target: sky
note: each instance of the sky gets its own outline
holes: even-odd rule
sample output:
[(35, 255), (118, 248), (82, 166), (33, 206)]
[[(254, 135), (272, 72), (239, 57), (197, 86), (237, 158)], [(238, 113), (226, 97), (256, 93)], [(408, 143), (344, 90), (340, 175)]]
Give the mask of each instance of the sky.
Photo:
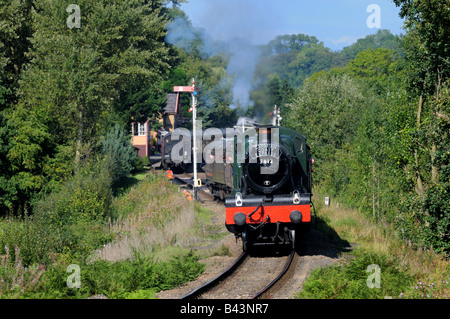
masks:
[(244, 38), (253, 44), (266, 44), (278, 35), (293, 34), (301, 33), (316, 37), (332, 50), (339, 50), (353, 43), (358, 39), (377, 32), (380, 28), (389, 30), (394, 34), (404, 33), (402, 29), (403, 21), (398, 15), (399, 10), (391, 0), (188, 0), (189, 3), (182, 4), (181, 9), (185, 12), (196, 28), (204, 29), (207, 34), (216, 40), (228, 41), (234, 38)]

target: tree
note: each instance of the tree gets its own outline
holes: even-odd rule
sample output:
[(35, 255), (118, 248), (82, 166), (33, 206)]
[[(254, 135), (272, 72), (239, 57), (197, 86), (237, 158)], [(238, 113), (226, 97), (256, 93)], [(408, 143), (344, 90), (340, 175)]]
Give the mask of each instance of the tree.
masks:
[(109, 173), (113, 182), (118, 181), (120, 178), (125, 177), (132, 171), (134, 163), (136, 160), (137, 155), (130, 142), (130, 138), (120, 126), (117, 123), (106, 135), (101, 145), (101, 151), (105, 158), (105, 163)]
[[(0, 73), (0, 104), (9, 106), (0, 115), (1, 126), (0, 133), (0, 209), (23, 212), (30, 209), (30, 201), (39, 196), (39, 192), (49, 192), (71, 175), (80, 162), (89, 158), (95, 152), (99, 141), (116, 122), (123, 126), (130, 121), (130, 117), (137, 114), (152, 117), (161, 107), (161, 84), (171, 59), (168, 48), (164, 40), (166, 23), (161, 0), (145, 1), (135, 0), (95, 1), (79, 0), (81, 26), (70, 28), (67, 21), (71, 14), (66, 11), (68, 3), (62, 0), (15, 0), (6, 4), (0, 0), (0, 12), (2, 16), (0, 27), (0, 66), (5, 67)], [(3, 20), (3, 13), (7, 19)]]
[(356, 58), (349, 62), (345, 69), (348, 74), (354, 77), (363, 78), (368, 86), (375, 90), (379, 94), (387, 92), (390, 87), (389, 82), (392, 77), (392, 74), (398, 71), (402, 61), (396, 51), (382, 48), (374, 49), (368, 49), (358, 53)]
[(308, 44), (302, 51), (298, 53), (294, 61), (289, 64), (289, 76), (290, 82), (293, 86), (300, 85), (305, 79), (313, 74), (322, 70), (328, 70), (333, 66), (334, 54), (330, 49), (324, 47), (323, 43), (315, 44)]
[[(440, 107), (441, 93), (450, 73), (450, 32), (448, 26), (450, 22), (450, 5), (447, 1), (431, 0), (412, 1), (394, 0), (395, 4), (401, 8), (400, 16), (406, 19), (405, 27), (408, 32), (405, 38), (404, 45), (405, 57), (408, 63), (408, 80), (412, 98), (417, 101), (416, 126), (417, 144), (425, 145), (431, 164), (431, 181), (423, 181), (423, 175), (427, 175), (420, 166), (421, 151), (417, 148), (414, 155), (416, 164), (417, 180), (416, 190), (419, 196), (423, 196), (427, 183), (437, 183), (439, 179), (439, 169), (436, 165), (436, 155), (440, 148), (445, 148), (445, 144), (439, 143), (439, 125), (436, 125), (439, 120), (439, 114), (445, 114), (444, 110)], [(423, 123), (430, 123), (433, 125), (423, 125)]]
[(180, 7), (182, 3), (187, 3), (187, 0), (170, 0), (166, 1), (167, 5), (168, 3), (172, 3), (172, 7), (175, 8), (176, 8)]
[(92, 144), (107, 130), (110, 114), (114, 113), (119, 114), (133, 106), (124, 102), (138, 104), (137, 112), (151, 114), (154, 98), (148, 94), (148, 89), (157, 87), (162, 78), (163, 71), (168, 67), (166, 56), (168, 50), (164, 42), (165, 28), (165, 21), (161, 14), (161, 1), (146, 3), (137, 0), (115, 1), (78, 1), (81, 11), (81, 27), (69, 29), (66, 23), (68, 16), (66, 11), (67, 2), (60, 0), (54, 1), (42, 0), (35, 4), (37, 8), (34, 14), (34, 36), (32, 40), (33, 49), (30, 54), (32, 61), (30, 66), (23, 75), (21, 87), (22, 91), (19, 108), (29, 108), (36, 112), (46, 112), (53, 115), (47, 124), (51, 134), (58, 137), (63, 144), (74, 140), (76, 151), (75, 162), (79, 161), (82, 155), (83, 145)]
[(392, 50), (396, 51), (398, 54), (402, 54), (401, 43), (400, 37), (392, 34), (389, 30), (383, 29), (379, 29), (376, 34), (369, 35), (364, 38), (359, 39), (353, 44), (344, 48), (341, 52), (342, 59), (347, 62), (357, 57), (358, 53), (364, 50), (370, 49), (374, 50), (380, 48)]
[(30, 212), (29, 200), (32, 198), (43, 188), (46, 181), (46, 177), (43, 171), (44, 166), (48, 159), (48, 154), (54, 146), (50, 135), (46, 126), (42, 124), (42, 120), (35, 114), (24, 109), (4, 112), (6, 125), (0, 131), (0, 140), (5, 141), (0, 152), (2, 159), (2, 176), (0, 178), (0, 209), (8, 209), (9, 211), (23, 213), (27, 211)]
[(0, 3), (0, 15), (2, 23), (0, 25), (0, 110), (7, 105), (17, 101), (16, 96), (16, 92), (20, 75), (24, 67), (29, 61), (27, 54), (31, 45), (30, 40), (32, 33), (32, 25), (31, 12), (35, 0), (2, 0)]
[(286, 105), (286, 108), (282, 115), (286, 126), (290, 127), (305, 135), (311, 148), (311, 154), (316, 159), (315, 166), (316, 175), (315, 179), (316, 183), (327, 187), (337, 193), (341, 190), (342, 184), (347, 177), (339, 173), (336, 165), (343, 160), (338, 154), (345, 153), (351, 145), (357, 131), (360, 108), (365, 103), (361, 88), (358, 83), (347, 75), (336, 75), (324, 72), (312, 79), (307, 79), (302, 86), (296, 92), (290, 103)]
[(411, 80), (413, 85), (418, 91), (419, 94), (427, 93), (432, 94), (439, 94), (440, 86), (445, 82), (449, 75), (450, 69), (450, 63), (449, 59), (450, 53), (450, 31), (448, 27), (450, 20), (450, 5), (448, 1), (432, 0), (408, 1), (410, 0), (394, 0), (395, 4), (400, 7), (400, 16), (406, 19), (405, 24), (405, 28), (408, 32), (406, 37), (405, 46), (405, 55), (411, 66), (411, 71), (414, 76)]

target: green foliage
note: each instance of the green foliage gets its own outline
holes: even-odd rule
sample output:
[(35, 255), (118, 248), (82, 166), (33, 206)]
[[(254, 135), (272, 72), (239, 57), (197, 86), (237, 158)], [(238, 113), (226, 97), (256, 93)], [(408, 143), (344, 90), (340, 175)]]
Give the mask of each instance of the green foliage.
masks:
[(0, 208), (7, 207), (13, 211), (24, 213), (29, 202), (43, 187), (48, 178), (43, 172), (48, 160), (48, 154), (54, 147), (47, 125), (43, 124), (40, 116), (32, 111), (21, 109), (17, 109), (3, 112), (6, 124), (0, 132), (0, 137), (3, 141), (1, 150), (4, 169), (2, 171), (0, 179), (8, 180), (8, 182), (0, 184), (3, 195), (1, 199)]
[[(255, 72), (256, 86), (252, 92), (252, 98), (255, 103), (254, 109), (262, 113), (264, 117), (273, 109), (275, 101), (279, 101), (279, 90), (272, 91), (268, 90), (272, 85), (273, 77), (278, 76), (282, 83), (283, 88), (281, 92), (283, 96), (282, 102), (276, 105), (283, 107), (292, 95), (291, 88), (295, 89), (301, 86), (304, 81), (318, 72), (338, 67), (344, 66), (352, 59), (356, 58), (357, 54), (368, 49), (389, 49), (390, 56), (396, 56), (401, 54), (400, 41), (398, 37), (393, 35), (387, 30), (379, 30), (376, 34), (360, 39), (354, 44), (345, 48), (340, 52), (334, 52), (324, 46), (323, 43), (313, 36), (308, 36), (303, 34), (279, 36), (266, 45), (262, 47), (262, 53)], [(380, 57), (383, 62), (385, 57)], [(393, 68), (388, 71), (392, 72)]]
[(387, 49), (380, 48), (374, 50), (370, 49), (359, 52), (356, 58), (350, 61), (346, 67), (348, 74), (354, 77), (364, 79), (365, 85), (373, 90), (378, 94), (381, 94), (390, 89), (390, 82), (393, 74), (399, 70), (399, 64), (400, 56), (395, 51)]
[[(424, 98), (420, 125), (417, 124), (416, 115), (412, 118), (403, 117), (401, 112), (395, 119), (396, 128), (401, 141), (397, 155), (399, 167), (405, 172), (409, 182), (407, 189), (411, 190), (409, 195), (405, 195), (400, 207), (400, 213), (396, 221), (401, 234), (405, 238), (412, 240), (420, 246), (432, 247), (437, 251), (449, 254), (449, 199), (448, 195), (450, 175), (448, 170), (450, 141), (448, 134), (450, 127), (448, 118), (450, 102), (448, 84), (444, 83), (440, 90), (439, 98), (432, 97)], [(421, 177), (422, 192), (418, 187), (418, 177)]]
[(66, 282), (68, 275), (65, 265), (54, 265), (48, 268), (42, 276), (39, 286), (35, 291), (24, 294), (21, 298), (64, 298), (86, 298), (98, 294), (103, 294), (110, 298), (128, 299), (153, 297), (155, 292), (173, 288), (197, 277), (204, 270), (204, 265), (199, 263), (197, 257), (190, 253), (165, 262), (156, 262), (150, 257), (144, 257), (136, 256), (135, 260), (130, 260), (117, 262), (99, 261), (89, 264), (80, 266), (81, 272), (80, 276), (81, 282), (81, 288), (67, 288)]
[(123, 295), (123, 299), (155, 299), (155, 295), (159, 292), (154, 289), (142, 289), (132, 292), (126, 293)]
[(307, 80), (294, 96), (282, 115), (286, 125), (300, 132), (306, 136), (312, 151), (312, 155), (316, 160), (314, 164), (315, 175), (314, 179), (315, 183), (324, 183), (338, 193), (343, 187), (338, 179), (347, 178), (334, 166), (342, 164), (343, 173), (346, 169), (342, 161), (349, 149), (357, 129), (358, 110), (364, 103), (364, 97), (360, 86), (347, 75), (335, 75), (324, 73), (319, 78)]
[(91, 251), (112, 239), (107, 230), (106, 220), (114, 215), (111, 206), (112, 199), (111, 182), (104, 165), (100, 163), (95, 167), (89, 167), (76, 173), (73, 178), (68, 179), (58, 189), (46, 196), (35, 205), (33, 215), (27, 217), (23, 220), (11, 218), (3, 220), (0, 225), (0, 239), (1, 251), (6, 247), (20, 247), (24, 265), (36, 263), (49, 264), (53, 258), (69, 260), (85, 259)]
[(263, 85), (269, 75), (275, 73), (279, 75), (280, 79), (288, 81), (289, 85), (295, 87), (300, 86), (305, 78), (322, 69), (327, 69), (332, 66), (332, 60), (335, 55), (319, 41), (316, 37), (303, 34), (287, 35), (277, 37), (262, 48), (263, 51), (255, 73), (255, 77), (261, 80)]
[[(361, 253), (346, 264), (341, 264), (324, 268), (318, 268), (314, 270), (303, 285), (303, 290), (296, 296), (300, 298), (335, 299), (384, 299), (385, 296), (390, 296), (396, 298), (400, 297), (400, 294), (409, 289), (409, 287), (413, 282), (413, 278), (405, 272), (397, 268), (398, 262), (385, 256), (372, 253)], [(368, 277), (373, 274), (373, 270), (368, 272), (367, 270), (370, 265), (376, 265), (380, 267), (380, 287), (369, 288), (367, 284)], [(369, 280), (371, 284), (374, 281)]]
[(21, 84), (22, 93), (21, 104), (48, 113), (53, 123), (51, 133), (59, 137), (62, 142), (76, 140), (78, 151), (83, 143), (96, 141), (108, 125), (104, 125), (110, 114), (115, 113), (122, 118), (123, 124), (128, 122), (130, 118), (144, 112), (150, 115), (155, 111), (153, 107), (161, 107), (160, 103), (154, 103), (158, 96), (151, 96), (152, 92), (157, 92), (158, 82), (162, 80), (163, 70), (168, 67), (166, 55), (168, 51), (164, 42), (165, 28), (165, 21), (161, 14), (161, 1), (153, 1), (151, 5), (137, 0), (117, 1), (82, 1), (77, 3), (82, 9), (82, 28), (69, 29), (66, 24), (67, 14), (65, 10), (68, 4), (64, 1), (57, 1), (39, 1), (33, 20), (35, 32), (32, 39), (33, 49), (30, 54), (32, 62), (24, 74)]
[(405, 56), (408, 62), (410, 75), (407, 80), (410, 84), (410, 89), (417, 94), (434, 94), (439, 89), (439, 85), (447, 80), (450, 73), (450, 64), (448, 60), (450, 53), (449, 45), (450, 41), (450, 33), (447, 26), (449, 25), (450, 21), (449, 5), (448, 1), (433, 0), (423, 1), (394, 0), (395, 4), (400, 7), (400, 16), (405, 19), (405, 29), (408, 31), (405, 37), (404, 46)]
[(112, 181), (116, 181), (128, 175), (133, 170), (135, 161), (137, 160), (137, 155), (130, 141), (130, 138), (120, 126), (117, 123), (106, 135), (102, 142), (101, 151), (105, 157), (104, 161)]
[(2, 18), (2, 23), (0, 27), (0, 110), (4, 109), (1, 104), (9, 106), (17, 100), (16, 94), (19, 84), (19, 79), (23, 69), (29, 61), (28, 53), (30, 45), (30, 39), (32, 36), (32, 26), (31, 11), (34, 1), (12, 0), (2, 1), (0, 3), (0, 15)]
[(164, 40), (167, 8), (163, 8), (163, 1), (144, 2), (137, 0), (115, 1), (77, 1), (81, 9), (81, 27), (70, 29), (67, 25), (66, 1), (59, 0), (53, 1), (48, 0), (30, 1), (0, 1), (1, 23), (0, 30), (0, 105), (2, 126), (0, 130), (0, 208), (3, 214), (7, 212), (22, 214), (30, 211), (30, 202), (57, 188), (60, 183), (68, 179), (81, 160), (97, 155), (95, 148), (114, 123), (120, 123), (122, 127), (129, 123), (131, 117), (138, 119), (149, 117), (154, 123), (164, 104), (164, 95), (161, 88), (161, 83), (173, 57)]
[(415, 76), (410, 69), (413, 64), (408, 57), (404, 58), (396, 51), (383, 48), (363, 50), (344, 67), (316, 73), (304, 82), (291, 98), (283, 115), (286, 124), (306, 135), (315, 159), (313, 179), (316, 185), (324, 186), (328, 192), (376, 219), (383, 219), (394, 222), (402, 238), (413, 240), (417, 245), (431, 247), (436, 251), (448, 254), (448, 182), (448, 149), (449, 145), (448, 86), (447, 82), (437, 83), (435, 96), (424, 96), (420, 99), (408, 89), (406, 78)]
[(62, 185), (61, 189), (51, 194), (46, 198), (40, 201), (35, 208), (35, 213), (38, 218), (45, 218), (56, 224), (64, 225), (82, 222), (88, 223), (101, 220), (111, 216), (111, 204), (112, 200), (111, 183), (111, 178), (104, 163), (100, 162), (97, 164), (89, 165), (84, 169), (77, 171), (73, 178), (69, 180)]
[(373, 50), (381, 48), (395, 51), (399, 54), (402, 54), (401, 43), (400, 37), (392, 34), (389, 30), (383, 29), (379, 29), (376, 34), (369, 35), (364, 38), (359, 39), (353, 44), (344, 48), (341, 53), (342, 59), (345, 61), (349, 61), (356, 58), (358, 53), (367, 50)]
[[(0, 270), (0, 278), (7, 280), (0, 285), (0, 297), (7, 298), (26, 298), (41, 299), (45, 298), (56, 299), (62, 299), (79, 298), (84, 299), (97, 294), (105, 294), (108, 298), (131, 299), (146, 299), (153, 298), (156, 293), (162, 290), (171, 289), (195, 278), (204, 270), (204, 265), (197, 262), (199, 258), (189, 253), (165, 262), (156, 262), (150, 257), (142, 257), (138, 256), (133, 260), (117, 262), (100, 261), (80, 266), (81, 271), (80, 276), (81, 288), (69, 288), (66, 283), (69, 275), (66, 264), (55, 264), (45, 267), (37, 266), (27, 269), (19, 266), (24, 275), (21, 282), (18, 264), (11, 264), (8, 259), (3, 261)], [(17, 289), (9, 289), (17, 282)]]

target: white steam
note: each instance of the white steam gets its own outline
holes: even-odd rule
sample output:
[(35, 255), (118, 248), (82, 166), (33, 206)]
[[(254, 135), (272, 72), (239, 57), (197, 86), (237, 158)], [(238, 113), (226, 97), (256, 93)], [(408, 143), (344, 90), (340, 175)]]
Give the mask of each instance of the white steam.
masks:
[[(179, 17), (166, 26), (168, 33), (166, 37), (167, 42), (185, 50), (190, 53), (195, 46), (199, 53), (205, 58), (214, 56), (220, 54), (224, 54), (230, 57), (229, 63), (226, 70), (228, 75), (233, 81), (233, 87), (232, 91), (233, 97), (232, 107), (240, 106), (245, 109), (253, 103), (250, 100), (250, 96), (255, 68), (258, 62), (260, 54), (259, 49), (247, 40), (245, 34), (239, 31), (239, 21), (228, 16), (226, 24), (223, 20), (226, 16), (218, 15), (218, 10), (214, 18), (216, 21), (212, 30), (219, 30), (221, 24), (224, 29), (220, 33), (214, 32), (216, 38), (207, 31), (195, 29), (185, 17)], [(231, 28), (230, 21), (233, 22)]]

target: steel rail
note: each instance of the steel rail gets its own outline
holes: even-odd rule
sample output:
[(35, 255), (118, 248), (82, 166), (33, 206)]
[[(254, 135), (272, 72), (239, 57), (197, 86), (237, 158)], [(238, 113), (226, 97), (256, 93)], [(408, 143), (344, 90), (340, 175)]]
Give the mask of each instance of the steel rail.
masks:
[(280, 282), (283, 277), (287, 274), (290, 269), (294, 259), (296, 255), (296, 251), (292, 250), (290, 255), (283, 269), (280, 273), (273, 281), (260, 291), (254, 295), (253, 295), (251, 299), (261, 299), (268, 295), (270, 292), (278, 282)]
[(198, 288), (183, 296), (179, 299), (198, 299), (200, 296), (214, 288), (221, 283), (227, 278), (231, 276), (242, 264), (246, 260), (248, 256), (248, 252), (243, 252), (235, 261), (232, 265), (223, 272), (210, 281), (206, 283)]

